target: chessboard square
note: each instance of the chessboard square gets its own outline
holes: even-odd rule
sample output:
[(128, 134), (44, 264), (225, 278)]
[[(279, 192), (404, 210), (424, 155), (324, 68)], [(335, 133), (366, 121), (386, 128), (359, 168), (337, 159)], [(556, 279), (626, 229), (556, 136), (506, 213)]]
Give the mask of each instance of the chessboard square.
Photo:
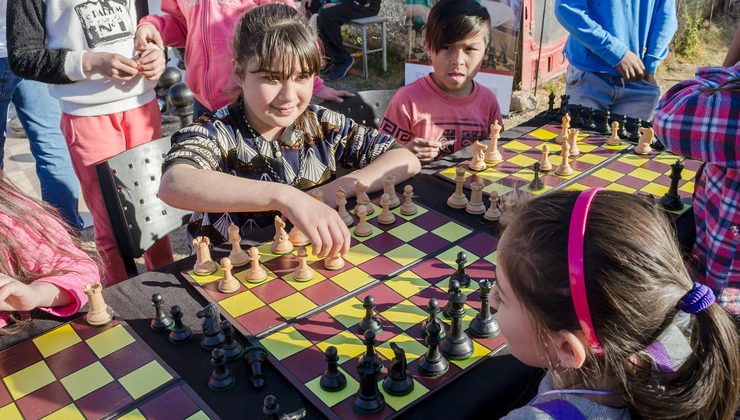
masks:
[(85, 418), (78, 408), (74, 404), (70, 404), (42, 418), (42, 420), (84, 420)]
[(337, 275), (332, 278), (334, 282), (347, 291), (353, 291), (363, 286), (376, 281), (373, 277), (356, 267), (353, 268)]
[(498, 241), (495, 237), (485, 233), (479, 233), (466, 239), (460, 243), (460, 246), (467, 250), (469, 250), (479, 256), (488, 254), (496, 250)]
[(497, 182), (499, 180), (504, 178), (508, 176), (508, 174), (492, 168), (489, 169), (481, 172), (476, 175), (479, 179), (480, 178), (485, 181), (484, 185)]
[(420, 383), (414, 379), (414, 387), (410, 393), (403, 396), (394, 396), (387, 393), (384, 389), (382, 385), (383, 380), (380, 380), (378, 384), (380, 390), (384, 397), (386, 404), (396, 411), (399, 411), (416, 401), (430, 391)]
[(402, 268), (403, 266), (385, 256), (379, 256), (359, 266), (361, 269), (373, 277), (382, 278), (386, 277)]
[(218, 302), (221, 307), (229, 314), (234, 317), (237, 317), (254, 310), (264, 305), (264, 304), (250, 289), (229, 297)]
[(658, 183), (651, 182), (639, 190), (645, 193), (651, 194), (657, 197), (661, 197), (667, 193), (669, 189), (669, 185), (662, 185)]
[(112, 413), (116, 413), (124, 407), (130, 404), (133, 400), (127, 391), (123, 388), (119, 382), (114, 381), (102, 387), (97, 389), (80, 399), (75, 401), (75, 404), (87, 419), (98, 419), (110, 417)]
[(495, 265), (498, 263), (496, 262), (497, 256), (497, 251), (495, 251), (490, 254), (484, 257), (484, 261), (485, 260)]
[(260, 342), (273, 356), (279, 360), (283, 359), (311, 346), (313, 344), (308, 340), (293, 326), (289, 326), (266, 337), (260, 340)]
[(654, 161), (665, 164), (666, 165), (670, 165), (676, 162), (676, 160), (681, 160), (681, 157), (678, 156), (668, 152), (661, 152), (653, 159)]
[[(14, 345), (10, 348), (0, 352), (0, 378), (8, 376), (43, 359), (43, 357), (34, 343), (30, 340), (26, 340)], [(0, 407), (4, 404), (0, 398)]]
[(155, 360), (147, 364), (120, 378), (119, 382), (135, 400), (143, 396), (164, 384), (170, 381), (173, 377), (160, 363)]
[(390, 346), (390, 343), (393, 342), (405, 351), (407, 360), (414, 360), (426, 353), (427, 347), (411, 336), (406, 333), (401, 333), (384, 342), (380, 345), (376, 347), (376, 350), (389, 360), (394, 359), (394, 352)]
[(154, 355), (149, 350), (143, 342), (135, 342), (101, 359), (101, 361), (107, 370), (116, 378), (126, 375), (135, 369), (154, 359)]
[(460, 360), (450, 360), (450, 362), (454, 364), (463, 369), (467, 368), (479, 361), (483, 358), (488, 356), (491, 352), (491, 351), (476, 341), (472, 339), (473, 347), (473, 354), (466, 359)]
[(483, 192), (489, 195), (495, 192), (500, 196), (502, 196), (515, 189), (499, 183), (493, 183), (483, 188)]
[(388, 286), (385, 281), (370, 289), (364, 291), (356, 295), (357, 299), (363, 302), (367, 296), (372, 296), (374, 299), (376, 307), (375, 308), (376, 313), (379, 313), (390, 308), (404, 300), (404, 297), (399, 294)]
[(354, 297), (337, 304), (326, 310), (329, 314), (346, 328), (348, 328), (359, 323), (364, 318), (365, 310), (363, 307), (363, 302)]
[(421, 262), (421, 263), (411, 268), (413, 272), (430, 283), (434, 284), (451, 275), (455, 271), (447, 263), (443, 262), (436, 258), (432, 258)]
[(339, 370), (344, 374), (348, 384), (342, 390), (335, 392), (328, 392), (323, 390), (320, 385), (321, 376), (317, 377), (305, 384), (306, 387), (312, 392), (325, 404), (331, 408), (340, 402), (352, 397), (359, 389), (359, 382), (340, 367)]
[[(582, 157), (591, 156), (595, 156), (590, 154), (590, 153), (594, 151), (599, 146), (592, 144), (579, 142), (579, 143), (578, 147), (581, 154), (577, 157), (577, 159)], [(601, 158), (604, 159), (606, 158)]]
[(104, 357), (134, 342), (135, 340), (127, 330), (120, 324), (110, 329), (88, 339), (87, 343), (99, 359)]
[(317, 307), (317, 305), (301, 293), (295, 293), (291, 295), (270, 304), (269, 306), (286, 319), (291, 319), (303, 314), (304, 314)]
[(63, 377), (97, 360), (97, 357), (86, 343), (80, 342), (45, 359), (47, 365), (57, 378)]
[(386, 253), (385, 256), (390, 259), (394, 261), (402, 266), (407, 266), (423, 257), (427, 254), (419, 250), (408, 244), (404, 244)]
[(606, 190), (623, 192), (631, 194), (636, 192), (637, 190), (634, 188), (624, 185), (617, 183), (611, 183), (604, 187)]
[(71, 398), (62, 385), (56, 381), (16, 401), (18, 408), (22, 413), (24, 418), (29, 419), (38, 419), (51, 413), (72, 402)]
[(437, 255), (436, 258), (441, 261), (453, 268), (457, 269), (457, 257), (460, 252), (464, 252), (466, 256), (466, 260), (465, 267), (480, 258), (476, 254), (458, 245), (456, 245), (451, 248)]
[(64, 325), (40, 336), (33, 339), (34, 344), (36, 345), (41, 354), (45, 357), (49, 356), (67, 348), (81, 341), (79, 336), (74, 330), (70, 324), (64, 324)]
[(319, 306), (326, 304), (346, 295), (346, 291), (334, 282), (329, 280), (324, 280), (300, 292), (312, 301)]
[(548, 130), (541, 128), (539, 128), (531, 132), (527, 135), (541, 140), (551, 140), (557, 137), (559, 135), (558, 134)]
[(429, 255), (435, 253), (441, 249), (449, 245), (449, 241), (442, 238), (435, 234), (429, 232), (409, 242), (410, 245)]
[(464, 227), (457, 223), (451, 221), (431, 232), (451, 242), (454, 242), (462, 238), (472, 232), (470, 229)]
[(211, 420), (209, 416), (204, 412), (200, 409), (199, 411), (188, 417), (184, 420)]
[(265, 262), (281, 256), (281, 255), (272, 253), (271, 249), (273, 242), (272, 241), (261, 244), (257, 247), (260, 253), (260, 261)]
[[(525, 168), (520, 170), (513, 173), (512, 176), (527, 181), (531, 181), (534, 177), (534, 173), (533, 169), (529, 168)], [(543, 175), (542, 173), (541, 176)]]
[(137, 409), (132, 410), (134, 411), (129, 412), (118, 418), (118, 420), (146, 420), (146, 417)]
[(17, 407), (14, 403), (12, 403), (7, 405), (0, 407), (0, 419), (7, 420), (24, 420), (23, 416), (22, 416)]
[(364, 242), (364, 244), (378, 253), (383, 254), (403, 244), (405, 242), (393, 235), (387, 232), (382, 233)]
[(642, 157), (638, 155), (632, 153), (628, 153), (618, 159), (619, 161), (633, 166), (638, 167), (644, 164), (649, 161), (649, 158)]
[(214, 273), (206, 275), (197, 275), (192, 269), (189, 271), (187, 273), (191, 279), (199, 285), (204, 285), (215, 281), (223, 277), (223, 272), (219, 265), (217, 269)]
[(614, 182), (621, 178), (624, 174), (612, 170), (607, 168), (601, 168), (593, 173), (593, 175), (599, 178), (612, 182)]
[(581, 191), (589, 189), (590, 187), (587, 186), (579, 183), (575, 183), (570, 185), (565, 189), (568, 190)]
[(641, 179), (649, 181), (653, 181), (661, 175), (660, 173), (643, 168), (637, 168), (628, 175)]
[(334, 336), (315, 345), (323, 352), (326, 352), (326, 349), (330, 346), (336, 346), (339, 357), (339, 365), (363, 353), (365, 349), (365, 346), (360, 338), (352, 332), (345, 330)]
[(55, 381), (56, 379), (46, 363), (42, 360), (15, 373), (3, 378), (9, 392), (13, 399), (17, 400)]
[(444, 169), (440, 171), (439, 172), (440, 175), (451, 180), (454, 180), (456, 176), (456, 168), (455, 166), (451, 166)]
[(346, 262), (348, 262), (356, 266), (368, 261), (378, 255), (378, 253), (364, 244), (358, 244), (358, 245), (351, 247), (348, 255), (344, 258)]
[(680, 187), (679, 186), (679, 191), (685, 192), (689, 194), (693, 194), (695, 188), (695, 184), (693, 181), (689, 181), (685, 183)]
[(405, 298), (408, 298), (419, 293), (422, 290), (430, 286), (430, 284), (412, 271), (406, 271), (388, 280), (384, 284), (400, 294)]
[[(469, 295), (474, 292), (478, 290), (479, 286), (477, 279), (471, 279), (470, 284), (466, 287), (461, 285), (460, 291), (466, 295)], [(449, 290), (450, 277), (448, 277), (436, 284), (436, 287), (446, 292)]]
[(313, 278), (307, 281), (300, 281), (295, 279), (293, 272), (287, 274), (283, 276), (283, 280), (293, 288), (299, 291), (316, 284), (327, 278), (323, 274), (313, 269)]
[(533, 165), (534, 163), (538, 161), (538, 160), (528, 156), (521, 154), (513, 157), (507, 160), (509, 161), (506, 162), (522, 167), (529, 167)]
[(488, 279), (495, 278), (495, 265), (489, 262), (484, 259), (479, 259), (466, 267), (466, 273), (471, 277), (473, 282), (477, 282), (483, 279)]
[(516, 153), (522, 153), (532, 148), (532, 146), (522, 141), (516, 140), (511, 140), (502, 146), (503, 149)]
[[(406, 220), (411, 220), (422, 215), (428, 211), (426, 208), (417, 204), (417, 211), (415, 214), (409, 215), (405, 215), (401, 213), (401, 206), (395, 208), (391, 210), (396, 216)], [(402, 204), (404, 199), (402, 196), (401, 199)]]
[(325, 354), (321, 352), (318, 348), (312, 346), (294, 355), (282, 360), (282, 363), (302, 384), (321, 374), (326, 370), (327, 364)]
[(246, 334), (259, 334), (286, 321), (285, 319), (268, 306), (262, 306), (262, 307), (236, 318), (237, 324), (234, 326), (242, 332), (246, 331)]
[(426, 230), (411, 223), (405, 223), (388, 231), (391, 234), (405, 242), (408, 242), (426, 233)]
[(607, 160), (607, 157), (602, 156), (597, 154), (590, 154), (586, 153), (588, 154), (583, 154), (577, 157), (577, 161), (595, 165), (599, 164)]
[(295, 292), (295, 289), (285, 281), (280, 279), (266, 284), (262, 284), (256, 287), (251, 290), (257, 297), (267, 304), (268, 304), (285, 297)]
[(428, 315), (425, 311), (411, 301), (405, 300), (389, 309), (381, 313), (383, 317), (405, 331), (406, 330), (426, 319)]
[(65, 377), (60, 380), (62, 384), (72, 397), (76, 400), (113, 381), (114, 379), (101, 363), (98, 361), (80, 370)]

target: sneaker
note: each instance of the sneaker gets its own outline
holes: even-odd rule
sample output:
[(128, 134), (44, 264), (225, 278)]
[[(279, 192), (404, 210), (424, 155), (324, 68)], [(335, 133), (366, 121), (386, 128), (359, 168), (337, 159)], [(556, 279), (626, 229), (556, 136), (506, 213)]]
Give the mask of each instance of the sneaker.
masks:
[(327, 76), (324, 80), (331, 81), (337, 81), (343, 79), (347, 74), (350, 69), (354, 64), (354, 58), (351, 56), (349, 56), (349, 60), (344, 60), (335, 62)]

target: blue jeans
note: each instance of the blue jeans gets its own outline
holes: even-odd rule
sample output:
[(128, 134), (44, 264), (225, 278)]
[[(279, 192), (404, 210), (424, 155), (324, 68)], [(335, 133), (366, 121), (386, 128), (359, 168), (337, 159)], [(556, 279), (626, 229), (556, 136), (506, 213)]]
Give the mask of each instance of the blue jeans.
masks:
[(626, 82), (621, 77), (603, 73), (598, 73), (583, 71), (571, 65), (567, 68), (566, 79), (566, 94), (570, 96), (569, 104), (589, 107), (601, 111), (609, 110), (613, 114), (624, 115), (646, 121), (650, 120), (659, 100), (660, 90), (658, 86), (643, 80)]
[(4, 149), (8, 107), (12, 99), (20, 120), (29, 138), (31, 152), (36, 162), (36, 172), (40, 182), (42, 199), (59, 210), (63, 218), (74, 228), (80, 229), (84, 226), (78, 211), (79, 191), (80, 187), (72, 166), (71, 160), (65, 139), (60, 130), (61, 111), (58, 101), (49, 95), (47, 85), (34, 81), (21, 79), (12, 74), (8, 66), (8, 58), (0, 58), (0, 169), (4, 158)]

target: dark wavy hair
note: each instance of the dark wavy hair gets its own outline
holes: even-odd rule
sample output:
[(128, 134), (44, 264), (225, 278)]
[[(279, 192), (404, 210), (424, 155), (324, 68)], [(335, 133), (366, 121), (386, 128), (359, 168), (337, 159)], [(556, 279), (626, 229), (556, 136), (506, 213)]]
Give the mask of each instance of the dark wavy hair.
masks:
[(425, 43), (432, 52), (438, 51), (442, 48), (456, 43), (476, 34), (483, 33), (485, 37), (487, 46), (490, 40), (491, 19), (487, 10), (474, 0), (443, 0), (433, 6), (428, 16), (426, 28)]

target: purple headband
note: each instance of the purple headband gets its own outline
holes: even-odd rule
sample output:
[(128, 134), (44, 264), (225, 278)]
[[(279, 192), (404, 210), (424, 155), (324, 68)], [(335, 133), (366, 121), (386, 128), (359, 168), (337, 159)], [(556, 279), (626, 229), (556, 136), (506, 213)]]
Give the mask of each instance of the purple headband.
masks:
[(708, 308), (715, 300), (715, 296), (711, 289), (707, 286), (695, 281), (692, 289), (684, 295), (678, 303), (676, 307), (681, 310), (687, 313), (696, 314)]

